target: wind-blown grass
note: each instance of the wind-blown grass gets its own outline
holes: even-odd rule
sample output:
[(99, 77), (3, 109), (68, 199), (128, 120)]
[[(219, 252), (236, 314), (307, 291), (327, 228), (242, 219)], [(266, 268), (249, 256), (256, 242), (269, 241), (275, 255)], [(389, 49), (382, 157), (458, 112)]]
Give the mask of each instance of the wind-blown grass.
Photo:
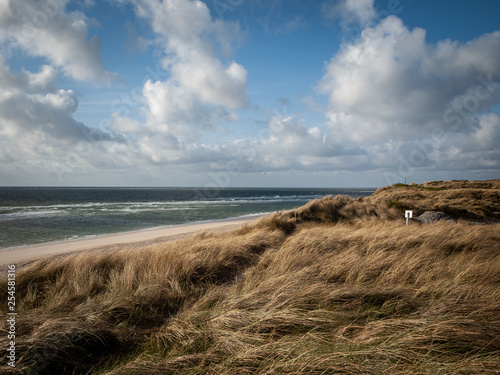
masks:
[[(423, 208), (432, 198), (450, 203), (449, 189), (431, 190), (412, 187), (392, 187), (380, 191), (370, 198), (324, 197), (293, 211), (276, 213), (231, 232), (219, 233), (204, 232), (188, 239), (154, 245), (135, 250), (116, 250), (105, 253), (82, 253), (52, 260), (42, 260), (24, 267), (17, 272), (17, 352), (19, 360), (16, 369), (4, 369), (4, 373), (20, 374), (32, 369), (41, 374), (333, 374), (496, 374), (500, 364), (500, 224), (471, 225), (466, 221), (404, 226), (404, 219), (397, 208), (388, 208), (387, 200), (406, 191), (407, 197), (416, 191), (433, 194), (411, 204)], [(463, 194), (467, 202), (460, 208), (481, 215), (470, 207), (482, 206), (475, 194)], [(1, 281), (1, 305), (6, 306), (5, 279)], [(0, 339), (3, 347), (8, 346), (5, 333)], [(487, 210), (499, 210), (497, 201)]]
[(452, 181), (436, 181), (410, 185), (398, 184), (380, 189), (369, 199), (375, 202), (386, 202), (388, 206), (397, 208), (401, 210), (408, 209), (415, 210), (418, 215), (427, 210), (436, 211), (442, 211), (457, 218), (487, 221), (494, 219), (500, 219), (500, 180), (478, 181), (470, 181), (454, 180)]

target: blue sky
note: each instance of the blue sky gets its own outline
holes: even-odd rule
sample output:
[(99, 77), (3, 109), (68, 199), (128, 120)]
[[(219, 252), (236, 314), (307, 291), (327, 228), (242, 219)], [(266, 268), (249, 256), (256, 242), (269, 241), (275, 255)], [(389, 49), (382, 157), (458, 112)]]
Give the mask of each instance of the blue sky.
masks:
[(397, 182), (420, 182), (439, 179), (488, 179), (500, 177), (500, 29), (498, 1), (352, 0), (85, 0), (1, 0), (0, 9), (0, 185), (96, 186), (315, 187), (378, 187)]

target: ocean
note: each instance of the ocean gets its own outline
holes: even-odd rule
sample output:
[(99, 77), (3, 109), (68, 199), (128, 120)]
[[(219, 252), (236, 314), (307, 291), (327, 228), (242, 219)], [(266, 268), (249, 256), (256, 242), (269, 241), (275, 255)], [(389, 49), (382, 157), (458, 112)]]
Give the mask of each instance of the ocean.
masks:
[(0, 187), (0, 249), (95, 236), (106, 234), (163, 227), (174, 225), (227, 219), (291, 209), (298, 207), (315, 198), (340, 194), (354, 197), (371, 195), (376, 189), (321, 189), (275, 188), (230, 188), (205, 190), (201, 188), (112, 188), (75, 187)]

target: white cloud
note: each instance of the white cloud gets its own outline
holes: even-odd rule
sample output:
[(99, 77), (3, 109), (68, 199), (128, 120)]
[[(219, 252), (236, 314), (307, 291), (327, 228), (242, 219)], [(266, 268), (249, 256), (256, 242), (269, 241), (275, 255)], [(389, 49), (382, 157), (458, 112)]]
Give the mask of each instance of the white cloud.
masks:
[(76, 123), (71, 117), (78, 107), (78, 101), (74, 93), (70, 90), (55, 90), (53, 82), (56, 76), (54, 69), (49, 66), (42, 66), (38, 73), (33, 73), (25, 70), (14, 75), (0, 57), (0, 84), (2, 88), (0, 95), (0, 133), (13, 136), (28, 132), (37, 131), (46, 133), (56, 138), (65, 138), (73, 136), (83, 124)]
[(54, 68), (48, 65), (41, 66), (39, 72), (34, 73), (24, 70), (18, 73), (14, 74), (11, 73), (2, 56), (0, 56), (0, 87), (4, 89), (16, 87), (25, 90), (33, 92), (54, 91), (55, 89), (53, 84), (55, 77), (56, 79), (57, 72)]
[[(73, 91), (56, 89), (53, 82), (56, 77), (55, 69), (44, 64), (37, 73), (24, 70), (14, 74), (0, 57), (0, 137), (2, 148), (0, 158), (4, 163), (1, 170), (11, 177), (16, 176), (17, 181), (26, 181), (24, 174), (35, 178), (49, 174), (50, 178), (43, 183), (53, 184), (57, 177), (69, 171), (77, 174), (90, 168), (101, 160), (109, 160), (110, 156), (102, 153), (101, 144), (124, 143), (124, 138), (116, 134), (99, 131), (75, 120), (74, 115), (78, 107), (78, 99)], [(2, 181), (2, 183), (10, 183), (13, 181)]]
[(336, 1), (323, 4), (323, 15), (327, 18), (340, 19), (343, 26), (347, 26), (351, 24), (357, 24), (364, 27), (376, 18), (376, 11), (374, 7), (374, 0), (336, 0)]
[[(195, 172), (228, 171), (228, 165), (241, 172), (284, 171), (325, 172), (348, 171), (384, 171), (397, 169), (402, 160), (412, 168), (486, 171), (500, 169), (500, 116), (490, 111), (500, 99), (500, 43), (500, 32), (484, 35), (465, 44), (446, 40), (431, 45), (425, 41), (425, 30), (417, 28), (409, 31), (397, 17), (388, 17), (375, 27), (366, 27), (356, 41), (345, 44), (325, 66), (325, 74), (318, 84), (318, 92), (328, 98), (326, 108), (311, 96), (303, 99), (316, 110), (325, 114), (326, 123), (312, 125), (300, 116), (272, 115), (260, 133), (249, 139), (231, 139), (231, 127), (238, 118), (235, 111), (246, 107), (247, 71), (243, 66), (229, 58), (232, 45), (240, 38), (238, 25), (213, 19), (205, 3), (195, 0), (114, 0), (134, 4), (137, 14), (150, 25), (157, 38), (147, 42), (161, 50), (159, 63), (165, 74), (147, 80), (140, 90), (134, 90), (134, 97), (141, 102), (141, 114), (115, 113), (110, 116), (108, 129), (100, 132), (75, 120), (78, 103), (77, 95), (71, 89), (59, 90), (54, 83), (59, 68), (75, 80), (108, 80), (110, 76), (100, 61), (97, 43), (88, 40), (88, 21), (81, 13), (64, 13), (66, 2), (62, 0), (49, 12), (53, 25), (41, 28), (35, 39), (24, 40), (13, 31), (24, 28), (19, 20), (21, 10), (26, 9), (31, 17), (42, 9), (40, 3), (25, 0), (17, 2), (0, 2), (0, 38), (12, 47), (20, 47), (30, 55), (47, 57), (49, 63), (32, 72), (27, 70), (12, 72), (0, 57), (0, 141), (11, 140), (0, 152), (2, 163), (21, 166), (19, 170), (55, 170), (58, 176), (112, 171), (121, 175)], [(336, 11), (346, 22), (367, 25), (374, 21), (373, 1), (342, 1), (324, 11)], [(277, 101), (290, 108), (291, 102), (281, 98)], [(70, 33), (61, 33), (66, 26)]]
[(172, 66), (172, 79), (175, 79), (182, 88), (199, 99), (203, 103), (235, 109), (242, 107), (245, 103), (246, 91), (246, 84), (247, 72), (242, 66), (234, 62), (225, 66), (216, 58), (193, 52), (188, 61), (183, 61)]
[[(486, 151), (486, 152), (494, 150), (499, 151), (500, 139), (500, 116), (494, 113), (490, 113), (479, 117), (479, 126), (476, 131), (472, 135), (472, 137), (467, 137), (467, 140), (472, 143), (471, 149), (474, 151), (481, 152)], [(465, 146), (461, 149), (468, 150)]]
[(213, 158), (215, 153), (214, 146), (207, 146), (200, 142), (205, 131), (215, 129), (218, 121), (233, 121), (237, 116), (230, 111), (245, 106), (246, 99), (247, 72), (244, 67), (233, 61), (223, 62), (217, 55), (218, 50), (223, 54), (230, 53), (231, 40), (237, 40), (239, 31), (237, 25), (213, 20), (206, 4), (200, 1), (180, 0), (133, 0), (137, 10), (137, 14), (146, 20), (158, 37), (156, 43), (164, 52), (160, 65), (168, 74), (165, 80), (147, 80), (142, 89), (146, 122), (140, 125), (125, 118), (116, 117), (113, 126), (115, 130), (140, 129), (136, 136), (139, 146), (137, 150), (154, 163), (178, 162), (182, 160), (187, 163), (203, 160), (207, 160), (208, 155)]
[[(51, 66), (42, 66), (37, 73), (26, 71), (12, 74), (2, 59), (0, 63), (0, 83), (5, 90), (0, 94), (0, 137), (10, 139), (9, 147), (4, 148), (1, 156), (3, 160), (15, 156), (16, 161), (29, 161), (37, 165), (45, 161), (43, 168), (55, 170), (58, 178), (101, 169), (118, 171), (124, 168), (146, 171), (150, 168), (165, 168), (169, 165), (181, 165), (188, 169), (191, 164), (199, 172), (210, 162), (226, 159), (221, 146), (215, 144), (209, 145), (202, 142), (207, 131), (214, 131), (220, 122), (234, 122), (238, 116), (231, 111), (246, 104), (246, 70), (234, 61), (223, 62), (216, 53), (229, 54), (232, 41), (237, 39), (238, 25), (212, 20), (206, 5), (200, 1), (178, 0), (160, 1), (135, 1), (137, 12), (149, 22), (158, 39), (153, 42), (165, 52), (160, 62), (167, 74), (164, 80), (147, 80), (142, 89), (144, 122), (131, 118), (126, 113), (114, 113), (111, 117), (108, 131), (97, 131), (75, 120), (74, 116), (78, 106), (78, 100), (73, 90), (58, 90), (53, 84), (57, 71)], [(43, 28), (39, 33), (58, 39), (51, 47), (45, 42), (35, 48), (36, 39), (25, 41), (8, 33), (18, 22), (16, 15), (10, 14), (5, 17), (13, 24), (4, 28), (3, 39), (24, 49), (33, 55), (47, 56), (53, 64), (58, 65), (73, 79), (103, 79), (98, 73), (107, 74), (103, 69), (96, 69), (97, 77), (87, 73), (96, 67), (91, 61), (83, 59), (75, 52), (75, 60), (65, 60), (66, 52), (78, 47), (55, 33), (56, 27)], [(69, 33), (69, 39), (80, 40), (88, 34), (85, 16), (74, 13), (70, 15), (60, 13), (64, 7), (64, 2), (52, 15), (55, 24), (61, 26), (71, 19), (79, 34)], [(19, 13), (22, 6), (31, 11), (37, 9), (34, 2), (25, 1), (11, 8)], [(18, 148), (11, 146), (21, 142), (24, 146)]]
[(240, 139), (227, 143), (222, 147), (221, 152), (225, 155), (219, 168), (223, 168), (228, 161), (235, 163), (243, 170), (250, 172), (269, 171), (306, 170), (310, 172), (315, 171), (331, 171), (342, 166), (351, 166), (353, 162), (363, 155), (364, 151), (357, 147), (347, 148), (337, 142), (327, 133), (318, 127), (309, 127), (304, 119), (287, 115), (275, 114), (269, 120), (265, 129), (260, 132), (257, 137), (249, 139)]
[(99, 54), (101, 46), (99, 37), (94, 36), (89, 39), (88, 26), (88, 21), (84, 14), (77, 12), (66, 13), (65, 8), (68, 0), (3, 0), (0, 15), (0, 40), (9, 44), (14, 47), (19, 47), (29, 55), (39, 57), (45, 57), (54, 65), (61, 68), (68, 77), (81, 81), (97, 81), (110, 82), (113, 75), (105, 70)]
[(0, 140), (2, 144), (2, 160), (9, 162), (1, 170), (16, 181), (27, 181), (26, 176), (33, 176), (34, 183), (42, 183), (37, 177), (44, 175), (48, 177), (43, 183), (55, 184), (58, 177), (69, 171), (78, 174), (110, 158), (102, 155), (102, 143), (124, 143), (125, 137), (92, 128), (78, 121), (74, 117), (79, 105), (77, 96), (72, 89), (59, 89), (54, 85), (60, 70), (69, 78), (77, 81), (110, 82), (113, 75), (105, 70), (99, 55), (100, 41), (96, 36), (89, 39), (87, 18), (80, 12), (65, 12), (67, 0), (46, 0), (40, 1), (28, 0), (0, 1), (0, 43), (5, 56), (21, 53), (29, 58), (41, 58), (42, 63), (36, 72), (22, 68), (12, 72), (4, 57), (0, 57)]
[(241, 107), (245, 104), (246, 94), (246, 81), (247, 73), (245, 69), (234, 61), (224, 64), (216, 57), (214, 41), (222, 45), (223, 50), (227, 52), (231, 37), (236, 31), (234, 25), (212, 20), (207, 6), (202, 1), (174, 0), (169, 0), (162, 2), (155, 0), (136, 0), (138, 13), (150, 21), (152, 28), (161, 38), (161, 45), (166, 53), (162, 61), (163, 67), (169, 71), (170, 77), (165, 84), (173, 85), (204, 103), (217, 106), (223, 106), (233, 109)]
[[(426, 152), (426, 157), (446, 169), (450, 160), (447, 155), (462, 152), (475, 160), (477, 168), (483, 165), (483, 158), (496, 158), (493, 164), (498, 164), (498, 143), (490, 141), (498, 139), (500, 127), (496, 115), (486, 114), (494, 104), (499, 102), (500, 88), (496, 82), (500, 81), (500, 32), (484, 35), (465, 44), (445, 40), (431, 46), (425, 42), (425, 30), (417, 28), (410, 31), (402, 23), (400, 19), (393, 16), (387, 18), (374, 28), (366, 28), (357, 42), (345, 44), (340, 51), (326, 66), (326, 73), (318, 85), (319, 92), (329, 97), (326, 113), (328, 128), (335, 139), (362, 147), (375, 157), (377, 153), (391, 153), (408, 146), (408, 142), (414, 142), (424, 139), (433, 139), (433, 150)], [(469, 153), (470, 150), (492, 151), (490, 155)], [(470, 159), (468, 165), (475, 164)]]

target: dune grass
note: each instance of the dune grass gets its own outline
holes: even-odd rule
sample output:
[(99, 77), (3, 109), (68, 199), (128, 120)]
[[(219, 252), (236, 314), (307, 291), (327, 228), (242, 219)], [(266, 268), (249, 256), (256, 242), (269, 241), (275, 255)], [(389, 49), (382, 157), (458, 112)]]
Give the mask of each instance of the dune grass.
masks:
[(454, 181), (436, 181), (409, 185), (397, 184), (379, 189), (369, 200), (376, 202), (386, 202), (388, 206), (402, 210), (409, 209), (415, 210), (418, 215), (428, 210), (435, 211), (442, 211), (454, 217), (470, 220), (493, 221), (500, 218), (500, 180), (474, 181), (452, 180)]
[[(38, 373), (43, 374), (455, 374), (497, 374), (500, 363), (500, 223), (473, 225), (464, 220), (424, 225), (413, 223), (407, 227), (397, 207), (390, 207), (386, 201), (403, 192), (433, 195), (413, 204), (418, 208), (439, 201), (444, 205), (464, 198), (450, 199), (447, 190), (395, 186), (378, 192), (370, 198), (324, 197), (293, 211), (276, 213), (230, 232), (205, 232), (184, 240), (153, 245), (136, 250), (116, 250), (105, 253), (80, 253), (53, 260), (41, 260), (20, 269), (17, 274), (17, 353), (19, 360), (15, 369), (1, 368), (4, 374)], [(461, 209), (481, 215), (472, 209), (483, 204), (469, 194)], [(1, 307), (6, 305), (6, 282), (2, 279)], [(499, 209), (497, 200), (484, 215)], [(0, 339), (2, 347), (7, 347), (6, 333)]]

